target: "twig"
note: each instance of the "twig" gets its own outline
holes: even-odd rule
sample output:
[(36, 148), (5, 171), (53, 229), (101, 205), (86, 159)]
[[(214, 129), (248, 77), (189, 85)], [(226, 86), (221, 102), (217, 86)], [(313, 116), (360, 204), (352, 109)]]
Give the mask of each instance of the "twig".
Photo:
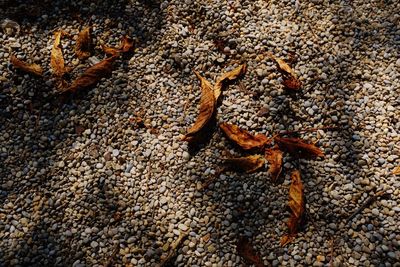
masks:
[(112, 265), (119, 248), (119, 243), (115, 243), (113, 249), (112, 253), (105, 263), (104, 266), (105, 267), (111, 267)]
[(339, 130), (340, 128), (341, 127), (333, 126), (325, 126), (327, 127), (315, 128), (308, 128), (299, 130), (291, 131), (284, 131), (279, 133), (279, 135), (287, 135), (302, 132), (314, 132), (320, 130)]
[(177, 253), (177, 249), (183, 241), (188, 235), (188, 232), (180, 232), (178, 239), (174, 242), (171, 246), (170, 252), (168, 254), (161, 262), (157, 267), (162, 267), (167, 266)]
[(330, 241), (330, 259), (329, 266), (332, 267), (333, 267), (334, 250), (334, 237), (332, 237)]
[(382, 191), (378, 191), (380, 192), (375, 193), (375, 195), (368, 197), (364, 202), (357, 210), (353, 212), (349, 218), (348, 218), (346, 222), (348, 223), (357, 215), (361, 212), (367, 207), (373, 203), (380, 197), (389, 194)]

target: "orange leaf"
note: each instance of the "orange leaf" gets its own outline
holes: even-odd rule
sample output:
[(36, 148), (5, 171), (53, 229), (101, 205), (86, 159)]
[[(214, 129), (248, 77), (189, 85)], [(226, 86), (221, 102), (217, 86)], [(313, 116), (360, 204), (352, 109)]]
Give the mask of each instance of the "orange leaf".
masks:
[(225, 73), (220, 77), (217, 80), (214, 87), (214, 92), (215, 98), (217, 101), (222, 91), (222, 89), (223, 85), (226, 80), (233, 80), (237, 78), (241, 75), (245, 73), (246, 69), (246, 64), (243, 64), (241, 65), (229, 72)]
[(91, 45), (91, 38), (90, 33), (91, 29), (92, 28), (88, 27), (79, 32), (78, 37), (76, 41), (75, 52), (78, 58), (82, 60), (88, 58), (90, 55)]
[(251, 156), (235, 158), (225, 159), (225, 163), (229, 165), (231, 168), (246, 172), (247, 173), (251, 173), (256, 171), (261, 168), (265, 165), (265, 158), (261, 155), (251, 155)]
[(25, 72), (38, 76), (42, 76), (43, 72), (42, 68), (38, 65), (33, 63), (34, 64), (29, 64), (20, 60), (13, 55), (11, 55), (10, 61), (13, 66), (17, 69), (19, 69)]
[(392, 172), (394, 175), (400, 175), (400, 166), (397, 166), (397, 168), (396, 166)]
[(305, 143), (303, 139), (295, 138), (287, 138), (275, 137), (274, 139), (282, 149), (284, 149), (290, 153), (291, 154), (299, 157), (308, 158), (318, 157), (319, 156), (323, 158), (324, 154), (319, 148), (312, 144)]
[(273, 182), (275, 182), (278, 178), (281, 172), (282, 168), (283, 158), (283, 154), (281, 150), (276, 146), (274, 148), (270, 148), (265, 151), (265, 156), (270, 165), (268, 172), (271, 176)]
[(291, 76), (287, 79), (283, 80), (282, 84), (287, 88), (289, 89), (296, 90), (300, 89), (301, 85), (301, 82), (295, 77)]
[(102, 46), (103, 51), (108, 55), (115, 56), (117, 56), (123, 53), (133, 52), (133, 46), (134, 44), (133, 39), (129, 38), (131, 37), (123, 36), (119, 47), (111, 47), (103, 45)]
[(248, 264), (253, 264), (257, 267), (263, 267), (265, 266), (262, 261), (260, 257), (249, 242), (245, 237), (240, 237), (237, 244), (237, 251), (238, 255), (242, 257)]
[(215, 111), (216, 105), (215, 96), (214, 98), (213, 88), (211, 84), (197, 72), (193, 71), (201, 83), (201, 87), (202, 93), (200, 101), (200, 112), (194, 125), (188, 130), (186, 134), (183, 138), (184, 141), (192, 141), (196, 139), (195, 137), (207, 124), (211, 119)]
[(270, 139), (266, 136), (262, 134), (258, 134), (254, 136), (247, 131), (239, 128), (238, 126), (226, 123), (222, 123), (221, 125), (220, 123), (220, 127), (224, 132), (228, 138), (237, 144), (244, 149), (247, 150), (255, 148), (260, 148), (269, 143)]
[(305, 202), (303, 185), (301, 179), (300, 173), (297, 169), (291, 173), (291, 183), (289, 191), (289, 207), (291, 210), (291, 216), (287, 223), (289, 231), (288, 235), (282, 237), (281, 242), (281, 246), (284, 246), (292, 241), (298, 232), (299, 229), (302, 225), (304, 217), (305, 206)]
[(276, 57), (271, 53), (269, 53), (268, 56), (276, 62), (279, 69), (279, 70), (285, 74), (289, 75), (293, 77), (296, 77), (296, 74), (290, 66), (283, 60)]
[(54, 74), (59, 77), (61, 77), (67, 72), (65, 66), (63, 55), (61, 47), (61, 37), (66, 34), (66, 33), (62, 31), (58, 31), (54, 33), (55, 39), (51, 53), (51, 56), (50, 65), (52, 69)]
[(66, 88), (61, 89), (60, 92), (63, 93), (69, 91), (74, 92), (80, 89), (88, 88), (95, 85), (101, 78), (106, 77), (111, 74), (112, 70), (112, 65), (115, 59), (115, 57), (110, 57), (90, 67), (78, 78), (72, 83), (72, 85)]

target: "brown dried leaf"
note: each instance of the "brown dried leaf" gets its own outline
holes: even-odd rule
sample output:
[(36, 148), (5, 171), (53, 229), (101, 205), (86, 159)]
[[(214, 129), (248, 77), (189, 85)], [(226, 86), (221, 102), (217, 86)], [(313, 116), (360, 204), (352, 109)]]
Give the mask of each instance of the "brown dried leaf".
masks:
[(102, 46), (103, 51), (108, 55), (114, 56), (118, 56), (122, 53), (126, 53), (133, 52), (133, 46), (134, 44), (133, 39), (129, 38), (131, 37), (123, 36), (121, 40), (121, 43), (119, 47), (111, 47), (103, 45)]
[(395, 167), (392, 173), (395, 175), (400, 175), (400, 166), (396, 166), (398, 167)]
[(78, 90), (78, 89), (82, 89), (90, 87), (95, 85), (101, 78), (106, 77), (111, 74), (112, 70), (112, 65), (115, 59), (115, 57), (110, 57), (90, 67), (78, 78), (73, 82), (71, 86), (65, 88), (61, 88), (60, 91), (62, 93), (69, 91), (74, 92)]
[(265, 157), (269, 163), (270, 166), (268, 172), (271, 176), (273, 182), (277, 181), (282, 169), (283, 157), (283, 153), (276, 145), (274, 148), (270, 148), (265, 151)]
[(198, 133), (205, 127), (212, 117), (215, 111), (216, 103), (214, 96), (213, 89), (212, 85), (204, 78), (198, 72), (194, 71), (194, 72), (201, 83), (201, 88), (202, 92), (200, 102), (200, 112), (194, 125), (190, 128), (188, 130), (186, 134), (183, 138), (184, 141), (189, 141), (189, 142), (194, 140), (197, 133)]
[(324, 157), (324, 154), (319, 148), (312, 144), (305, 143), (303, 139), (295, 138), (287, 138), (275, 137), (274, 139), (278, 144), (281, 148), (287, 151), (291, 154), (299, 157), (306, 158), (312, 158), (320, 156), (320, 157)]
[(287, 223), (288, 227), (289, 233), (281, 238), (281, 246), (284, 246), (292, 241), (298, 232), (299, 228), (302, 226), (304, 215), (305, 207), (305, 203), (303, 185), (301, 179), (300, 173), (297, 169), (291, 173), (291, 180), (292, 180), (289, 191), (289, 207), (291, 210), (291, 216)]
[(90, 32), (91, 34), (91, 27), (87, 27), (80, 32), (79, 31), (78, 37), (76, 41), (75, 52), (78, 58), (82, 60), (88, 58), (90, 55), (90, 51), (92, 46)]
[(42, 76), (43, 72), (42, 68), (38, 65), (33, 63), (34, 64), (29, 64), (20, 60), (13, 55), (11, 55), (10, 61), (13, 66), (17, 69), (19, 69), (25, 72), (38, 76)]
[(287, 88), (292, 90), (296, 90), (300, 89), (301, 85), (301, 82), (295, 77), (291, 76), (287, 79), (283, 80), (282, 84)]
[(269, 57), (275, 61), (276, 62), (279, 69), (279, 70), (285, 74), (289, 75), (295, 78), (296, 78), (296, 74), (292, 68), (283, 60), (276, 57), (271, 53), (269, 53)]
[(249, 155), (251, 156), (235, 158), (225, 159), (225, 163), (233, 169), (246, 172), (247, 173), (251, 173), (256, 171), (261, 168), (265, 165), (265, 158), (261, 155)]
[(223, 85), (226, 80), (233, 80), (237, 78), (241, 75), (245, 73), (246, 69), (246, 64), (243, 64), (241, 65), (229, 72), (225, 73), (220, 77), (217, 80), (214, 86), (214, 92), (215, 98), (217, 101), (222, 91), (222, 89)]
[(253, 264), (257, 267), (263, 267), (265, 266), (257, 252), (256, 252), (250, 243), (246, 238), (242, 236), (242, 237), (239, 238), (237, 245), (237, 251), (238, 255), (242, 257), (248, 264)]
[(254, 136), (247, 131), (239, 128), (238, 126), (226, 123), (222, 123), (221, 125), (220, 123), (220, 127), (224, 132), (228, 138), (237, 144), (241, 147), (246, 150), (257, 148), (261, 148), (265, 145), (269, 143), (270, 143), (270, 139), (266, 136), (262, 134), (258, 134)]
[(67, 71), (65, 67), (65, 65), (62, 51), (61, 46), (61, 37), (66, 34), (66, 33), (62, 31), (58, 31), (54, 33), (55, 39), (51, 53), (51, 56), (50, 65), (52, 69), (54, 74), (59, 77), (62, 77)]

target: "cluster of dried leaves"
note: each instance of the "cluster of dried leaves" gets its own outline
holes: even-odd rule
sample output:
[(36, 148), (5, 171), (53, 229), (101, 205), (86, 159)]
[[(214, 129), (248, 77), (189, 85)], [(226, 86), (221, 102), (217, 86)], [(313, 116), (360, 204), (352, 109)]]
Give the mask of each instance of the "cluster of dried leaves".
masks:
[[(112, 71), (114, 61), (122, 54), (133, 52), (133, 40), (127, 36), (122, 37), (120, 46), (114, 47), (102, 46), (102, 49), (108, 57), (88, 68), (76, 79), (69, 84), (66, 80), (66, 75), (72, 71), (72, 68), (67, 67), (65, 63), (62, 48), (61, 41), (64, 36), (70, 37), (70, 35), (62, 30), (54, 32), (54, 42), (51, 52), (50, 65), (53, 75), (57, 81), (57, 89), (59, 93), (72, 92), (82, 89), (89, 88), (97, 84), (101, 78), (109, 76)], [(94, 46), (92, 42), (91, 27), (87, 27), (82, 30), (79, 33), (76, 40), (75, 53), (79, 60), (85, 60), (91, 56)], [(15, 68), (30, 74), (41, 77), (43, 76), (43, 69), (40, 65), (24, 62), (11, 55), (10, 62)]]
[[(283, 159), (286, 152), (295, 158), (303, 158), (310, 159), (324, 156), (324, 153), (316, 146), (307, 142), (300, 138), (284, 137), (278, 134), (270, 136), (260, 133), (254, 135), (236, 125), (223, 122), (219, 126), (226, 136), (230, 140), (240, 148), (245, 151), (254, 151), (255, 154), (234, 158), (225, 159), (225, 170), (236, 170), (251, 173), (264, 168), (267, 160), (269, 168), (268, 172), (273, 182), (277, 182), (282, 172)], [(192, 127), (188, 129), (186, 134), (182, 139), (191, 143), (202, 139), (202, 137), (208, 129), (207, 125), (215, 115), (217, 107), (218, 99), (221, 94), (225, 82), (233, 80), (245, 73), (247, 65), (243, 64), (231, 71), (222, 75), (213, 85), (199, 74), (195, 70), (195, 74), (200, 81), (201, 90), (200, 111), (196, 121)], [(291, 216), (287, 222), (288, 228), (288, 233), (281, 238), (281, 245), (284, 246), (292, 241), (304, 224), (305, 202), (304, 191), (299, 170), (294, 170), (291, 175), (291, 185), (289, 191), (289, 201), (288, 205), (291, 211)], [(294, 72), (287, 63), (271, 54), (268, 55), (277, 63), (278, 69), (283, 74), (283, 84), (287, 89), (296, 90), (300, 89), (301, 83)], [(264, 266), (261, 261), (252, 248), (248, 241), (244, 239), (240, 239), (237, 247), (238, 253), (249, 263), (258, 266)]]

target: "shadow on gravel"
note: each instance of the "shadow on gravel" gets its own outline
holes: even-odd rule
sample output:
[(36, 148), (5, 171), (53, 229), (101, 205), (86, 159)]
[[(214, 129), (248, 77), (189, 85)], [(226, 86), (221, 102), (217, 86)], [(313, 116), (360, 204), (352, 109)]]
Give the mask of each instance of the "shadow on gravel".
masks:
[[(0, 161), (1, 206), (11, 203), (27, 202), (23, 205), (29, 217), (29, 229), (17, 238), (21, 243), (17, 245), (5, 238), (0, 243), (0, 265), (9, 266), (13, 265), (30, 266), (71, 266), (76, 260), (84, 258), (82, 247), (90, 247), (92, 240), (89, 234), (81, 236), (82, 245), (71, 244), (72, 237), (78, 234), (72, 230), (84, 225), (89, 228), (95, 227), (106, 232), (111, 226), (117, 227), (122, 217), (126, 215), (126, 206), (121, 206), (119, 195), (112, 186), (119, 179), (117, 174), (114, 181), (99, 180), (94, 184), (86, 184), (80, 189), (73, 189), (82, 177), (78, 176), (75, 182), (64, 180), (69, 178), (58, 179), (58, 162), (74, 155), (69, 151), (82, 133), (79, 127), (90, 128), (99, 118), (89, 113), (93, 105), (101, 104), (97, 98), (98, 94), (102, 93), (103, 101), (117, 105), (122, 116), (129, 104), (129, 98), (120, 96), (121, 88), (113, 82), (114, 76), (110, 79), (113, 85), (106, 93), (95, 90), (82, 92), (63, 102), (57, 95), (53, 96), (49, 87), (44, 81), (34, 78), (27, 78), (16, 72), (12, 81), (3, 90), (20, 86), (23, 93), (16, 95), (4, 91), (0, 92), (0, 131), (9, 132), (12, 128), (13, 134), (7, 144), (0, 142), (0, 146), (14, 148), (1, 155)], [(38, 32), (47, 32), (76, 20), (83, 25), (89, 22), (94, 14), (99, 19), (112, 19), (108, 26), (111, 30), (118, 27), (115, 18), (124, 18), (122, 28), (137, 38), (139, 45), (157, 41), (157, 33), (163, 22), (163, 18), (158, 1), (138, 1), (143, 5), (140, 10), (126, 10), (127, 0), (113, 1), (64, 1), (42, 0), (15, 1), (1, 0), (0, 5), (0, 20), (7, 18), (17, 21), (21, 26), (21, 34), (29, 34), (29, 29), (25, 32), (27, 24), (37, 27)], [(83, 210), (84, 215), (79, 222), (69, 222), (68, 217), (74, 208)], [(142, 20), (150, 14), (156, 22), (148, 32)], [(52, 223), (60, 218), (65, 218), (69, 232), (61, 232), (60, 225)], [(127, 71), (128, 66), (126, 62), (118, 62), (120, 70)], [(71, 191), (67, 192), (61, 188), (67, 184), (72, 185)], [(66, 130), (71, 122), (75, 126), (75, 131)], [(109, 219), (101, 222), (96, 219), (101, 215)], [(113, 244), (106, 244), (111, 256)], [(123, 86), (127, 86), (126, 81), (119, 77)], [(74, 207), (77, 203), (84, 203), (86, 206)], [(84, 159), (91, 165), (90, 156)], [(63, 14), (55, 18), (51, 15), (59, 13)], [(36, 93), (32, 96), (28, 95), (29, 90)], [(7, 178), (14, 177), (9, 185)], [(14, 212), (9, 211), (20, 216), (20, 211)], [(81, 120), (86, 121), (85, 125), (80, 124)], [(11, 225), (11, 220), (7, 219), (6, 223)], [(27, 199), (19, 199), (23, 195)], [(3, 223), (1, 230), (5, 232)]]

